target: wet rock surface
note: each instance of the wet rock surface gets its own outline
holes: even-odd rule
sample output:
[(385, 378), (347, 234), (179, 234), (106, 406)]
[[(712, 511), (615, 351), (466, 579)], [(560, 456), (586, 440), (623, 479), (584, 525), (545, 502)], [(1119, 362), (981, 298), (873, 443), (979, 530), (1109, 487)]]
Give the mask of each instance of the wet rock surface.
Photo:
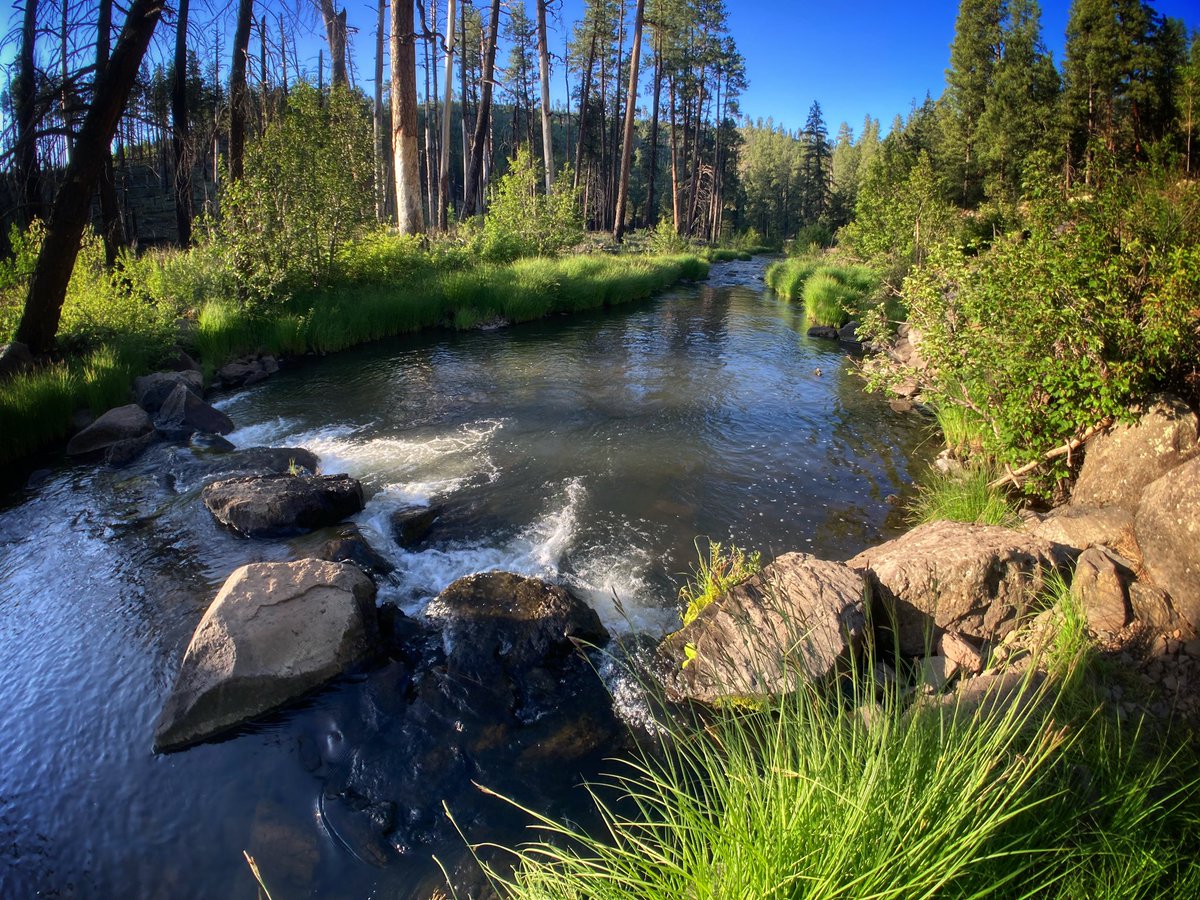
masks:
[(203, 489), (202, 498), (205, 505), (219, 522), (248, 537), (268, 537), (308, 531), (337, 523), (363, 509), (364, 497), (361, 483), (347, 475), (310, 476), (286, 474), (240, 477), (214, 482)]
[(176, 386), (161, 406), (155, 419), (156, 428), (166, 436), (175, 439), (184, 439), (197, 432), (211, 433), (221, 435), (228, 434), (234, 430), (234, 423), (227, 415), (206, 403), (186, 385), (181, 384)]
[(107, 450), (124, 442), (137, 441), (155, 434), (155, 427), (150, 417), (142, 408), (134, 403), (109, 410), (72, 438), (67, 447), (67, 453), (75, 457)]
[(320, 465), (318, 456), (305, 448), (288, 448), (256, 447), (237, 449), (227, 442), (213, 446), (212, 438), (196, 434), (188, 448), (173, 448), (168, 452), (165, 468), (166, 475), (177, 491), (188, 490), (203, 482), (237, 476), (241, 477), (296, 474), (301, 475), (318, 475)]
[(182, 387), (199, 398), (203, 395), (203, 378), (200, 372), (193, 370), (167, 371), (153, 373), (135, 378), (133, 389), (137, 404), (152, 416), (157, 414), (178, 387)]
[(315, 738), (306, 751), (313, 770), (323, 781), (321, 812), (324, 826), (359, 858), (379, 865), (456, 835), (442, 803), (464, 828), (479, 828), (511, 814), (503, 802), (483, 803), (475, 782), (543, 809), (553, 809), (588, 770), (624, 743), (626, 731), (613, 714), (611, 698), (580, 644), (605, 638), (594, 612), (558, 587), (502, 572), (460, 578), (432, 602), (432, 616), (412, 618), (386, 606), (381, 614), (382, 630), (393, 661), (369, 675), (336, 740)]
[(167, 699), (155, 730), (155, 749), (174, 750), (207, 739), (299, 697), (335, 677), (376, 650), (377, 638), (374, 583), (354, 566), (317, 560), (303, 560), (293, 563), (257, 563), (241, 567), (228, 578), (197, 627), (185, 653), (174, 688)]

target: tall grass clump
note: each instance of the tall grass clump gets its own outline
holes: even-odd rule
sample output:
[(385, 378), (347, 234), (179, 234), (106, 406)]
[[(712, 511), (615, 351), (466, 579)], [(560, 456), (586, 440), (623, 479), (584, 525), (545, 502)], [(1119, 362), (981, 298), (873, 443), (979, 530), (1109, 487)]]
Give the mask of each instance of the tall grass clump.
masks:
[(804, 284), (803, 295), (806, 318), (809, 326), (818, 325), (840, 327), (849, 319), (849, 311), (860, 295), (837, 278), (834, 272), (826, 270), (817, 270)]
[(946, 520), (973, 524), (1015, 527), (1020, 523), (1020, 518), (1014, 505), (1002, 488), (990, 486), (997, 473), (986, 465), (970, 465), (959, 473), (946, 474), (932, 469), (925, 475), (909, 508), (909, 518), (915, 524)]
[(820, 266), (820, 260), (815, 257), (793, 257), (770, 264), (765, 275), (767, 284), (781, 297), (789, 302), (802, 298), (804, 283)]
[(936, 421), (943, 436), (946, 447), (956, 455), (965, 457), (982, 451), (984, 443), (984, 431), (987, 427), (987, 423), (979, 413), (961, 404), (947, 401), (933, 404)]

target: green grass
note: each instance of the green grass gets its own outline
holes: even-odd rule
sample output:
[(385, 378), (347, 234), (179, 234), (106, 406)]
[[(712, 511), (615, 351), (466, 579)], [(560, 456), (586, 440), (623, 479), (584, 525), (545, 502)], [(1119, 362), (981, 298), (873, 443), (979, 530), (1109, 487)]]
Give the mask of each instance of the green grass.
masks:
[(982, 450), (986, 424), (980, 415), (973, 410), (958, 403), (940, 402), (934, 405), (935, 417), (943, 436), (946, 447), (960, 456), (967, 456)]
[[(75, 351), (69, 362), (14, 379), (0, 387), (0, 462), (16, 459), (66, 435), (74, 410), (89, 407), (95, 415), (127, 401), (131, 378), (152, 368), (172, 340), (168, 326), (176, 315), (191, 315), (196, 327), (185, 339), (208, 374), (233, 358), (256, 352), (286, 355), (335, 352), (363, 343), (433, 327), (468, 329), (499, 319), (521, 322), (644, 299), (683, 279), (698, 280), (707, 276), (708, 263), (695, 255), (658, 256), (606, 255), (527, 259), (500, 266), (472, 261), (452, 245), (423, 251), (415, 240), (374, 233), (344, 249), (335, 268), (336, 281), (320, 288), (308, 288), (267, 309), (248, 309), (232, 296), (235, 286), (206, 247), (183, 254), (158, 254), (123, 263), (128, 285), (92, 271), (96, 262), (88, 257), (87, 285), (74, 291), (63, 314), (71, 329), (60, 334), (60, 341)], [(0, 299), (9, 310), (15, 301), (6, 292)]]
[(750, 578), (761, 570), (761, 555), (758, 551), (750, 553), (732, 544), (726, 549), (719, 542), (710, 542), (707, 554), (697, 546), (698, 562), (693, 571), (692, 575), (679, 591), (679, 598), (685, 606), (682, 616), (683, 625), (688, 625), (696, 619), (700, 612), (730, 588)]
[[(1137, 727), (1123, 727), (1101, 714), (1072, 715), (1061, 680), (1027, 678), (1012, 702), (981, 703), (974, 708), (906, 703), (900, 688), (885, 689), (881, 699), (862, 678), (851, 682), (842, 701), (809, 687), (765, 707), (716, 709), (703, 724), (673, 721), (658, 753), (647, 749), (606, 782), (590, 788), (603, 826), (594, 834), (530, 811), (541, 839), (515, 849), (515, 873), (489, 872), (502, 895), (517, 898), (713, 898), (1112, 897), (1192, 896), (1200, 881), (1197, 765), (1187, 750), (1158, 750)], [(859, 714), (863, 705), (873, 708), (869, 721)]]
[(946, 520), (975, 524), (1014, 527), (1021, 522), (1016, 509), (1002, 488), (990, 487), (990, 482), (996, 478), (996, 473), (986, 465), (968, 466), (961, 474), (943, 474), (931, 468), (918, 486), (918, 490), (909, 507), (909, 518), (915, 524)]
[(879, 302), (878, 294), (881, 283), (879, 275), (869, 268), (858, 265), (836, 265), (825, 256), (807, 253), (773, 263), (766, 271), (766, 282), (778, 295), (789, 302), (803, 299), (808, 325), (826, 325), (839, 327), (851, 318), (861, 316), (869, 305)]
[(812, 326), (816, 325), (840, 327), (849, 319), (849, 310), (860, 295), (839, 280), (834, 273), (826, 270), (819, 270), (808, 278), (803, 287), (803, 295), (806, 318), (808, 325)]

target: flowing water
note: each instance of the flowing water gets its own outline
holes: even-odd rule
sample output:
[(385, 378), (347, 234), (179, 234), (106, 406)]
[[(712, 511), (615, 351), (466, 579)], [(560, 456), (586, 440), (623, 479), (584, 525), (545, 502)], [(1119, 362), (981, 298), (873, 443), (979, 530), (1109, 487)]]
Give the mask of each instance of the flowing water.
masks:
[[(710, 281), (630, 308), (489, 332), (425, 334), (308, 362), (219, 402), (240, 427), (230, 438), (240, 446), (305, 446), (320, 455), (324, 472), (348, 471), (363, 480), (370, 500), (356, 521), (373, 546), (398, 566), (379, 594), (414, 614), (445, 585), (467, 573), (503, 568), (560, 582), (593, 605), (611, 631), (661, 634), (678, 624), (677, 589), (702, 537), (762, 550), (765, 559), (794, 548), (840, 560), (897, 531), (895, 503), (925, 450), (925, 424), (864, 393), (843, 348), (805, 337), (802, 315), (764, 290), (760, 261), (714, 266)], [(428, 896), (440, 877), (428, 857), (454, 858), (462, 846), (416, 848), (401, 858), (365, 861), (327, 828), (311, 748), (333, 758), (362, 731), (354, 677), (218, 742), (161, 757), (150, 752), (153, 724), (193, 628), (227, 573), (248, 561), (296, 558), (304, 541), (244, 541), (220, 529), (199, 503), (190, 449), (159, 446), (125, 470), (61, 463), (3, 501), (0, 511), (0, 885), (2, 897), (254, 897), (242, 850), (254, 852), (278, 897)], [(426, 542), (406, 552), (389, 538), (388, 514), (403, 507), (429, 504), (442, 512)]]

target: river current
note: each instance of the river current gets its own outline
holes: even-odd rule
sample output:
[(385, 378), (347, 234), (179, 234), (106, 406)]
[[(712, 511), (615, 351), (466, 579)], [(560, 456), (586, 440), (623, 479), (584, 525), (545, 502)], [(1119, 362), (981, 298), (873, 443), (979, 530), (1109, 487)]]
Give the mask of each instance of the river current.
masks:
[[(840, 560), (900, 530), (895, 504), (928, 451), (926, 423), (864, 393), (851, 356), (836, 343), (807, 338), (802, 313), (764, 288), (762, 259), (714, 266), (710, 281), (625, 308), (487, 332), (421, 334), (306, 362), (217, 403), (239, 426), (229, 438), (239, 446), (306, 447), (321, 456), (323, 472), (348, 472), (363, 480), (369, 502), (356, 521), (372, 545), (398, 567), (379, 593), (412, 614), (458, 576), (494, 568), (538, 576), (564, 585), (592, 605), (612, 632), (662, 634), (679, 624), (678, 588), (707, 538), (762, 551), (765, 560), (793, 548)], [(297, 558), (309, 545), (304, 540), (248, 542), (220, 529), (200, 504), (188, 449), (161, 445), (124, 470), (58, 461), (0, 500), (0, 868), (2, 897), (254, 897), (256, 889), (241, 853), (252, 851), (276, 897), (428, 897), (442, 876), (429, 858), (462, 859), (462, 846), (422, 847), (391, 860), (365, 859), (325, 826), (319, 782), (306, 762), (315, 747), (330, 757), (357, 731), (353, 677), (229, 737), (163, 757), (151, 753), (152, 728), (193, 628), (227, 574), (247, 561)], [(388, 513), (412, 505), (435, 505), (442, 513), (424, 544), (404, 551), (389, 537)]]

